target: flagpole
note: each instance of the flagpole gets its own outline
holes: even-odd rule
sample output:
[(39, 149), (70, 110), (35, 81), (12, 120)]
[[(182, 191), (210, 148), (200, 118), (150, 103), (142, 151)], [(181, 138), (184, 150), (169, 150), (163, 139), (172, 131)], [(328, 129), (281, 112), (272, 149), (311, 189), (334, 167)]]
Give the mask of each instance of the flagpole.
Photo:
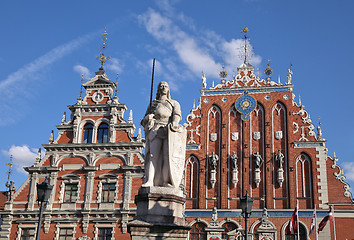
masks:
[(297, 214), (297, 220), (296, 218), (297, 222), (297, 239), (300, 240), (299, 233), (299, 227), (300, 229), (299, 222), (299, 211), (298, 202), (298, 198), (297, 201), (297, 207), (296, 205), (297, 212), (296, 216)]
[(316, 240), (318, 240), (318, 233), (317, 230), (318, 232), (317, 225), (317, 215), (316, 204), (315, 206), (315, 226)]
[(332, 217), (333, 221), (334, 235), (334, 240), (336, 240), (336, 229), (335, 224), (334, 209), (334, 205), (332, 205)]

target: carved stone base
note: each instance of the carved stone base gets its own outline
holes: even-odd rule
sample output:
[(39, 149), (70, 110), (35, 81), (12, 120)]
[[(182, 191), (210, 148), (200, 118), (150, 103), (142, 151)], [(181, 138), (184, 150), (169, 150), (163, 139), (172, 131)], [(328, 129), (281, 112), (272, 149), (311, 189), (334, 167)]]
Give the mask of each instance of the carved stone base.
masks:
[(133, 221), (128, 224), (128, 232), (131, 234), (132, 240), (152, 240), (163, 239), (178, 240), (187, 239), (188, 233), (190, 227), (186, 226), (184, 216), (184, 207), (185, 199), (182, 191), (173, 187), (143, 187), (139, 189), (139, 193), (135, 198), (135, 202), (137, 206), (137, 214)]

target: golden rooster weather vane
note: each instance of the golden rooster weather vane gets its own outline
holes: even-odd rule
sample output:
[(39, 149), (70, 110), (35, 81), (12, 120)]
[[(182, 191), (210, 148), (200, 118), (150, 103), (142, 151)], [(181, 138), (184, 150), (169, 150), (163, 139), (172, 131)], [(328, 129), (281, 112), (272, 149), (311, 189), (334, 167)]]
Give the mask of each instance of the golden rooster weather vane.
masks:
[(100, 56), (98, 57), (97, 58), (98, 61), (101, 62), (101, 68), (103, 68), (103, 66), (106, 62), (106, 61), (110, 59), (109, 55), (107, 58), (104, 54), (104, 52), (107, 47), (106, 40), (107, 42), (107, 37), (105, 37), (109, 34), (106, 31), (106, 26), (103, 33), (101, 33), (102, 37), (102, 41), (103, 41), (101, 49)]

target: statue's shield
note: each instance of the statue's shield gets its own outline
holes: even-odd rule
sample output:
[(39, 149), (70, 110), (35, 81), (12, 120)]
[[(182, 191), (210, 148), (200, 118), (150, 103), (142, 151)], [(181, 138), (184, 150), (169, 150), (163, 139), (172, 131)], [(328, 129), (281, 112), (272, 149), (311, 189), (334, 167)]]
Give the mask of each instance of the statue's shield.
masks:
[(181, 131), (174, 132), (169, 128), (168, 127), (169, 157), (169, 168), (172, 184), (174, 187), (178, 188), (181, 182), (183, 175), (184, 167), (185, 163), (186, 141), (186, 130), (184, 127), (180, 127)]

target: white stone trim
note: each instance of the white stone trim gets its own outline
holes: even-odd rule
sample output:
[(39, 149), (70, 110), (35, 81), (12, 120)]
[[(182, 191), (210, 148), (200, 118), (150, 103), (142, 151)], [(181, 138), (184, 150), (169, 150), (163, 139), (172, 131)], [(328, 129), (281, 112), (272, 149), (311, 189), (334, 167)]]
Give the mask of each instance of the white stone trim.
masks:
[[(199, 189), (199, 161), (197, 157), (193, 155), (191, 155), (187, 160), (185, 167), (185, 172), (187, 172), (188, 166), (189, 163), (191, 167), (190, 168), (190, 191), (189, 196), (190, 196), (189, 200), (197, 200), (198, 203)], [(196, 180), (197, 183), (196, 198), (191, 197), (193, 196), (193, 180)], [(192, 173), (193, 173), (194, 168), (194, 164), (196, 164), (197, 172), (197, 179), (193, 179)], [(186, 187), (187, 182), (187, 178), (185, 176), (185, 180), (184, 184)], [(187, 176), (187, 174), (184, 175)]]
[(317, 184), (318, 188), (318, 200), (320, 201), (319, 208), (324, 209), (329, 209), (328, 203), (329, 199), (328, 192), (327, 171), (326, 160), (327, 162), (327, 150), (324, 145), (320, 147), (316, 147), (316, 151), (319, 153), (316, 156), (317, 160), (316, 162), (318, 175), (316, 177), (320, 180)]
[[(115, 174), (110, 173), (106, 173), (99, 176), (99, 179), (101, 179), (98, 184), (97, 193), (97, 203), (103, 204), (102, 201), (102, 194), (103, 184), (106, 183), (115, 183), (115, 189), (114, 202), (112, 203), (118, 203), (118, 193), (119, 193), (118, 189), (119, 185), (118, 184), (118, 180), (119, 176)], [(104, 202), (107, 203), (111, 203), (109, 202)]]
[(66, 184), (73, 184), (73, 183), (78, 185), (78, 189), (76, 198), (74, 198), (74, 202), (71, 203), (74, 203), (79, 201), (81, 184), (80, 183), (80, 178), (81, 176), (74, 174), (66, 174), (61, 177), (62, 182), (61, 182), (59, 194), (59, 202), (62, 203), (66, 203), (64, 202), (64, 198), (65, 188)]
[(18, 225), (18, 229), (16, 233), (17, 235), (16, 240), (21, 240), (22, 230), (22, 229), (27, 228), (35, 229), (34, 230), (34, 237), (35, 237), (37, 229), (37, 224), (25, 224), (19, 223)]
[(101, 228), (112, 228), (112, 236), (111, 240), (115, 240), (114, 236), (115, 232), (116, 223), (110, 223), (112, 224), (107, 223), (105, 224), (101, 223), (97, 223), (94, 225), (95, 227), (93, 240), (98, 240), (98, 233), (99, 233), (98, 229)]
[(75, 239), (76, 230), (77, 224), (75, 223), (65, 224), (61, 223), (57, 223), (56, 226), (55, 236), (54, 240), (59, 240), (59, 235), (61, 227), (62, 228), (73, 228), (73, 239)]

